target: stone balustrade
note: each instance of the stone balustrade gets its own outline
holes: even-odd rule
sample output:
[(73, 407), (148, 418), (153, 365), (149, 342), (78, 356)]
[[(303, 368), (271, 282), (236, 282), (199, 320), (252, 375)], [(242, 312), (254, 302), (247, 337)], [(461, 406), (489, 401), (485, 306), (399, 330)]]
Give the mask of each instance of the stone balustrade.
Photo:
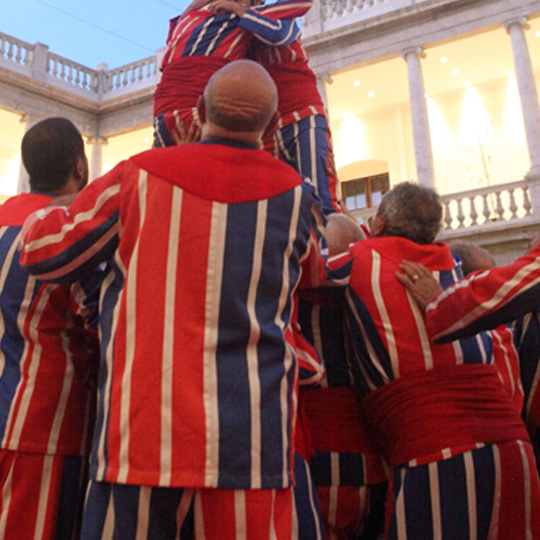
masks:
[(80, 90), (93, 94), (97, 102), (106, 94), (110, 94), (118, 90), (128, 90), (140, 83), (146, 82), (150, 85), (156, 85), (158, 73), (158, 54), (123, 66), (112, 70), (102, 69), (95, 70), (50, 52), (47, 46), (40, 44), (32, 45), (2, 33), (0, 33), (0, 59), (27, 69), (29, 77), (36, 78), (36, 71), (44, 71), (42, 79), (53, 86), (59, 86), (64, 88), (67, 83), (75, 93)]
[(96, 71), (52, 53), (48, 53), (47, 72), (53, 78), (64, 82), (74, 86), (80, 88), (96, 92), (98, 89), (98, 75)]
[(31, 65), (34, 46), (0, 32), (0, 58), (7, 60), (19, 65), (26, 66)]
[[(492, 224), (503, 227), (513, 221), (522, 224), (528, 221), (540, 221), (540, 207), (533, 213), (528, 181), (524, 181), (496, 185), (489, 187), (441, 196), (444, 208), (443, 235), (454, 231), (459, 232), (460, 229), (465, 229), (469, 232)], [(369, 219), (375, 215), (377, 207), (352, 210), (353, 215), (361, 223), (367, 223)]]

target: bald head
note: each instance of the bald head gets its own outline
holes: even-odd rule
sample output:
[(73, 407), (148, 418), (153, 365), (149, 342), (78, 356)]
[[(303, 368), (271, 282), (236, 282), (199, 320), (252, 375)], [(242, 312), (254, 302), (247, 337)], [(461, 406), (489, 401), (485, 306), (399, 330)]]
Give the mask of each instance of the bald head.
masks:
[(495, 266), (494, 260), (489, 252), (483, 248), (474, 244), (467, 242), (461, 242), (457, 241), (447, 245), (452, 253), (459, 256), (462, 261), (462, 271), (465, 277), (472, 272), (480, 270), (489, 270)]
[(204, 100), (206, 121), (223, 131), (233, 133), (256, 133), (259, 137), (263, 133), (275, 112), (277, 108), (277, 87), (265, 69), (255, 62), (248, 60), (239, 60), (226, 65), (218, 71), (210, 78), (204, 93)]
[(353, 219), (343, 214), (333, 213), (328, 216), (328, 220), (325, 232), (325, 236), (327, 241), (329, 256), (337, 255), (348, 250), (350, 245), (362, 239), (366, 239), (364, 233), (358, 223)]

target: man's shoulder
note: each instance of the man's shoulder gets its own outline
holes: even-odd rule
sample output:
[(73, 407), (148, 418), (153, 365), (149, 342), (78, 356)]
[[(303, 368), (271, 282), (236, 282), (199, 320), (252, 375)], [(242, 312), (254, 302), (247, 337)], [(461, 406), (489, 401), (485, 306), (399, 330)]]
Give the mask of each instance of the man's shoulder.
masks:
[(0, 207), (0, 226), (22, 226), (26, 218), (32, 213), (48, 205), (53, 196), (43, 193), (23, 193), (14, 196), (5, 201)]
[(234, 147), (221, 144), (191, 144), (182, 146), (154, 149), (132, 157), (131, 161), (138, 167), (146, 171), (153, 176), (177, 186), (199, 197), (217, 202), (232, 203), (247, 202), (271, 198), (294, 188), (302, 184), (303, 179), (292, 167), (274, 158), (265, 151)]

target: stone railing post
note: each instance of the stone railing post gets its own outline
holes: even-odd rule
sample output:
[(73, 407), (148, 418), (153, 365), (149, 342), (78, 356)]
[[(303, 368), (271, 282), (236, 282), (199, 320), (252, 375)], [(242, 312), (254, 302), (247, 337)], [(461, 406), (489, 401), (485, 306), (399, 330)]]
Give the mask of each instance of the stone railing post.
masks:
[(96, 71), (97, 71), (95, 92), (100, 96), (104, 94), (109, 91), (108, 85), (109, 87), (108, 68), (108, 63), (102, 62), (97, 65)]
[(433, 154), (432, 149), (427, 105), (425, 97), (425, 92), (421, 61), (425, 54), (420, 46), (404, 50), (401, 54), (407, 64), (408, 71), (409, 93), (411, 115), (413, 130), (413, 138), (415, 151), (417, 174), (419, 183), (431, 188), (435, 187)]
[(39, 80), (43, 81), (47, 74), (48, 68), (48, 64), (49, 46), (39, 43), (35, 43), (32, 55), (32, 59), (31, 63), (32, 73), (33, 77)]
[(322, 0), (313, 0), (313, 4), (309, 11), (304, 16), (302, 20), (302, 33), (304, 37), (315, 35), (322, 34), (323, 30), (323, 25), (324, 19), (322, 10), (323, 8)]

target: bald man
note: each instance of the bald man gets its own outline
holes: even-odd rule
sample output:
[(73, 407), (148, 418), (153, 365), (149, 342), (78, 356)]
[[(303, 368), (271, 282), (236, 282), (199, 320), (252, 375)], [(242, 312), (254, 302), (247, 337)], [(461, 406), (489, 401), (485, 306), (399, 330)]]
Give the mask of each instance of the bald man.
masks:
[(291, 539), (292, 515), (292, 429), (295, 417), (297, 366), (290, 323), (296, 286), (315, 286), (325, 275), (319, 244), (322, 219), (314, 189), (291, 168), (261, 150), (263, 131), (276, 109), (276, 87), (264, 69), (251, 61), (232, 62), (212, 76), (198, 107), (204, 121), (201, 143), (151, 150), (128, 159), (83, 190), (70, 208), (55, 209), (35, 220), (29, 227), (20, 259), (30, 272), (50, 280), (70, 282), (104, 261), (111, 270), (103, 288), (101, 311), (102, 355), (97, 427), (94, 438), (91, 477), (83, 525), (82, 539), (171, 539), (189, 537), (224, 540)]

